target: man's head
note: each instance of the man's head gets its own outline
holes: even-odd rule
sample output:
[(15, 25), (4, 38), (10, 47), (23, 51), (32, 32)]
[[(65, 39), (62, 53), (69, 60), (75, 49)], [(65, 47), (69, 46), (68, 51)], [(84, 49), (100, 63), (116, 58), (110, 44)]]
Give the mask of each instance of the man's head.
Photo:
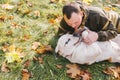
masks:
[(79, 4), (75, 2), (70, 2), (72, 3), (66, 4), (63, 8), (63, 17), (66, 23), (73, 28), (76, 29), (80, 26), (82, 21), (83, 13), (80, 8)]

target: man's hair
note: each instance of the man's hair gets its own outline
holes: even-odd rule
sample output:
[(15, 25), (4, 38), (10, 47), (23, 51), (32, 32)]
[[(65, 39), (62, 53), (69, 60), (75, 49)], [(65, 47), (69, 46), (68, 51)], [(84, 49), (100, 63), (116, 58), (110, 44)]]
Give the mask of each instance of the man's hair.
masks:
[(62, 12), (64, 16), (65, 14), (67, 18), (70, 19), (71, 17), (71, 15), (73, 12), (78, 13), (81, 11), (79, 4), (76, 2), (71, 2), (63, 6)]

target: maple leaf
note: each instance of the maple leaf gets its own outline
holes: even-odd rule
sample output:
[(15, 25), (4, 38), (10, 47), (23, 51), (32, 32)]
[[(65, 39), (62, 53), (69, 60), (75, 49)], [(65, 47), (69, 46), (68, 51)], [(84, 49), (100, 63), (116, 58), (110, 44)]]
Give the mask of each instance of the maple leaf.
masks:
[(12, 27), (17, 28), (19, 27), (18, 23), (14, 22), (11, 23)]
[(73, 64), (67, 64), (66, 67), (68, 68), (67, 73), (68, 75), (69, 73), (70, 78), (77, 78), (81, 73), (81, 71), (79, 67), (77, 66), (79, 65)]
[(38, 60), (40, 64), (43, 64), (43, 58), (42, 57), (38, 57)]
[(24, 10), (22, 12), (23, 16), (24, 15), (28, 14), (32, 11), (28, 9)]
[(40, 17), (40, 12), (37, 10), (33, 12), (36, 17)]
[(27, 68), (28, 68), (28, 67), (30, 64), (30, 60), (26, 60), (24, 63), (24, 67)]
[(41, 47), (36, 50), (38, 54), (41, 54), (46, 52), (47, 51), (52, 51), (53, 50), (51, 46), (49, 45), (41, 45), (39, 46)]
[(41, 49), (37, 49), (36, 51), (38, 54), (42, 54), (45, 53), (45, 48), (39, 48)]
[(12, 16), (11, 14), (9, 17), (8, 15), (8, 19), (13, 20), (14, 18), (13, 14)]
[(30, 35), (24, 35), (23, 38), (25, 41), (29, 39), (30, 39)]
[(8, 31), (7, 31), (6, 35), (9, 36), (13, 34), (13, 32), (14, 31), (10, 30)]
[(56, 20), (54, 19), (49, 19), (49, 23), (54, 24), (56, 23)]
[(29, 80), (30, 76), (30, 74), (27, 69), (23, 69), (22, 72), (22, 80)]
[(48, 51), (52, 51), (53, 50), (51, 46), (52, 45), (45, 45), (45, 50)]
[(87, 71), (83, 71), (81, 75), (82, 79), (83, 80), (90, 80), (91, 78), (90, 72), (89, 74)]
[(84, 70), (81, 70), (77, 64), (67, 64), (66, 67), (68, 68), (67, 73), (68, 75), (69, 73), (69, 77), (77, 80), (82, 80), (80, 79), (85, 80), (90, 80), (91, 78), (90, 72), (89, 74), (88, 71)]
[(22, 58), (21, 54), (18, 49), (15, 49), (17, 48), (13, 45), (12, 44), (9, 48), (8, 46), (8, 51), (10, 51), (5, 53), (5, 57), (7, 62), (10, 63), (15, 62), (13, 61), (21, 62), (21, 56)]
[(39, 47), (37, 46), (40, 46), (40, 43), (39, 42), (35, 42), (33, 43), (32, 44), (32, 49), (35, 50)]
[(4, 21), (3, 22), (7, 19), (6, 15), (0, 15), (0, 21)]
[(106, 73), (104, 74), (113, 75), (115, 78), (120, 79), (120, 67), (114, 67), (112, 66), (107, 68), (102, 72)]
[(43, 57), (35, 57), (34, 55), (33, 60), (37, 61), (41, 64), (43, 64), (44, 60), (43, 62)]
[(1, 67), (1, 71), (4, 72), (9, 72), (10, 70), (5, 62), (3, 62)]
[(61, 21), (62, 17), (58, 14), (48, 14), (47, 17), (49, 23), (54, 24), (59, 23)]
[(29, 26), (23, 25), (22, 24), (21, 28), (27, 28)]
[(8, 44), (5, 43), (2, 47), (2, 49), (4, 52), (7, 51), (8, 47), (9, 47)]
[(21, 62), (20, 55), (19, 57), (18, 53), (14, 52), (8, 52), (10, 53), (5, 53), (6, 61), (9, 63), (11, 63), (15, 61), (20, 62)]

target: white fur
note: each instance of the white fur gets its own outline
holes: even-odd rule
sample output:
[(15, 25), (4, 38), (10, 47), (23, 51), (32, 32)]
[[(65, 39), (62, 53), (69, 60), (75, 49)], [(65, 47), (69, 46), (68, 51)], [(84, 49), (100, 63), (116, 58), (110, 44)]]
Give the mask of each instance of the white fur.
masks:
[[(66, 58), (73, 63), (86, 64), (90, 64), (101, 61), (111, 59), (111, 62), (119, 62), (120, 64), (120, 43), (119, 45), (116, 43), (115, 42), (116, 42), (118, 41), (119, 43), (118, 38), (120, 41), (120, 36), (119, 36), (113, 40), (116, 41), (114, 42), (112, 41), (98, 42), (99, 41), (92, 43), (94, 44), (88, 45), (83, 42), (79, 42), (75, 45), (74, 45), (78, 40), (79, 38), (69, 34), (64, 34), (66, 35), (61, 36), (58, 41), (55, 51), (59, 53), (61, 55)], [(65, 44), (68, 39), (69, 39), (71, 40), (67, 43), (69, 44)], [(85, 36), (88, 34), (86, 33), (83, 35)]]

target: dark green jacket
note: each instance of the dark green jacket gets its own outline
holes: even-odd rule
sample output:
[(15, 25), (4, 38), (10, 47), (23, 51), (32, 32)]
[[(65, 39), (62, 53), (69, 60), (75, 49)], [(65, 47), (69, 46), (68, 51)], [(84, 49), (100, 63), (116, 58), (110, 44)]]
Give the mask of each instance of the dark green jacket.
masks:
[[(85, 21), (85, 26), (89, 29), (93, 31), (97, 32), (99, 37), (98, 36), (98, 41), (106, 41), (116, 37), (118, 33), (116, 32), (118, 32), (116, 27), (118, 26), (116, 23), (117, 26), (114, 26), (112, 22), (109, 18), (106, 12), (100, 8), (96, 7), (92, 7), (90, 6), (88, 7), (87, 7), (86, 11), (87, 17)], [(58, 33), (59, 34), (64, 34), (68, 32), (71, 33), (75, 32), (74, 31), (74, 29), (68, 25), (67, 24), (64, 20), (63, 18), (60, 23), (61, 28), (60, 26)], [(116, 20), (118, 18), (117, 16)]]

